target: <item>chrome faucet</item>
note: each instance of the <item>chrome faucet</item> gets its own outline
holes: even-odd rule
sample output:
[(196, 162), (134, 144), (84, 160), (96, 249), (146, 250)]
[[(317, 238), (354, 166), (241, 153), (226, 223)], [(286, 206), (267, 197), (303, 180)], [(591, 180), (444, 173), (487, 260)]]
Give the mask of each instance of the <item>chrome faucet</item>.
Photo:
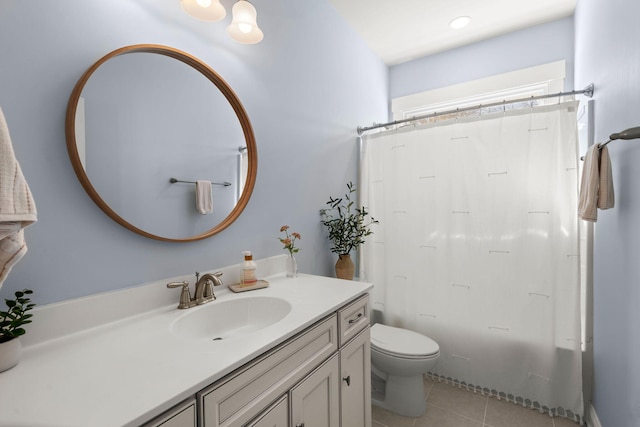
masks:
[(217, 272), (212, 274), (208, 273), (199, 278), (199, 272), (196, 272), (195, 292), (195, 296), (191, 297), (188, 281), (176, 282), (167, 283), (167, 288), (176, 288), (181, 287), (180, 299), (177, 309), (186, 309), (212, 301), (216, 299), (213, 289), (214, 286), (219, 286), (223, 284), (222, 280), (219, 278), (222, 276), (222, 272)]

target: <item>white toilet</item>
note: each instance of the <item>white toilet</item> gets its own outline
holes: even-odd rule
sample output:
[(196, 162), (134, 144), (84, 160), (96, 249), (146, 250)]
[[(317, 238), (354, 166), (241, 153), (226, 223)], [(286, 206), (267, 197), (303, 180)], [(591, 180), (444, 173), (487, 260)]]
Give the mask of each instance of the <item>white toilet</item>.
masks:
[(435, 365), (439, 356), (439, 346), (435, 341), (423, 335), (409, 330), (374, 323), (370, 330), (371, 336), (372, 394), (372, 403), (378, 406), (407, 417), (417, 417), (423, 415), (426, 411), (426, 398), (424, 390), (423, 375), (432, 369)]

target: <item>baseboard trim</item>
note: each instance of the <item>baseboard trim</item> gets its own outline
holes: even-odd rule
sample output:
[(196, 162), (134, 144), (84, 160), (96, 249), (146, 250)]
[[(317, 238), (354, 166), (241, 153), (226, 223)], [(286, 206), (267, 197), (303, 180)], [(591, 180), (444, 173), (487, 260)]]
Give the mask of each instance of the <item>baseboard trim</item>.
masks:
[(602, 427), (602, 424), (601, 424), (594, 407), (592, 406), (594, 405), (589, 405), (589, 412), (587, 422), (587, 426), (590, 427)]

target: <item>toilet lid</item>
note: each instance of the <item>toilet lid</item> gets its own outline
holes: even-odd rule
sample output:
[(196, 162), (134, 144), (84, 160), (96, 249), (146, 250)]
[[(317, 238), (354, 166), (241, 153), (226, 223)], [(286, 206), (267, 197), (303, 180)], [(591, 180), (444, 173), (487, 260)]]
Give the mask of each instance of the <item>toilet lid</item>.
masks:
[(406, 356), (429, 356), (439, 352), (439, 347), (437, 343), (431, 339), (419, 333), (404, 329), (380, 324), (376, 324), (371, 327), (371, 345), (376, 348), (384, 352)]

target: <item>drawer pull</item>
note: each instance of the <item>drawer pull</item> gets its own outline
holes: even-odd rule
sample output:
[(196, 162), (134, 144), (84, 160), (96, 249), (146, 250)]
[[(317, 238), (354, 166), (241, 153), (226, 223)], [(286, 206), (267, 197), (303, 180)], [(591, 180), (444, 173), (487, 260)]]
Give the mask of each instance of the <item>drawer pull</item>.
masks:
[(351, 324), (356, 323), (363, 315), (362, 313), (358, 313), (358, 315), (354, 318), (349, 320), (348, 323)]
[(344, 381), (347, 383), (347, 386), (350, 386), (350, 376), (346, 376), (348, 377), (344, 377), (343, 380)]
[(296, 424), (296, 427), (303, 427), (305, 426), (304, 422), (302, 423)]

